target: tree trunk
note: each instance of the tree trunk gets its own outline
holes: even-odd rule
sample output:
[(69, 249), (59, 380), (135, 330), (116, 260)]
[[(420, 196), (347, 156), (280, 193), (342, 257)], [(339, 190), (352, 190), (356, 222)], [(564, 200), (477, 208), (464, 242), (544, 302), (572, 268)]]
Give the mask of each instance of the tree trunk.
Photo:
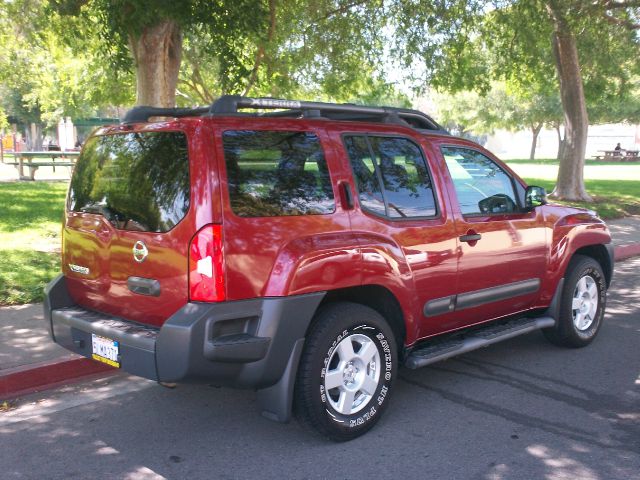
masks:
[(561, 125), (555, 125), (556, 133), (557, 131), (558, 141), (558, 148), (557, 159), (559, 162), (564, 153), (565, 140), (562, 135), (561, 129)]
[(25, 138), (26, 142), (27, 150), (34, 151), (41, 151), (43, 148), (43, 128), (42, 124), (30, 123), (25, 129)]
[(560, 161), (557, 182), (552, 195), (559, 199), (579, 201), (592, 201), (584, 186), (584, 162), (588, 130), (588, 118), (576, 41), (575, 37), (554, 1), (548, 1), (547, 7), (554, 25), (554, 30), (552, 39), (554, 56), (560, 87), (560, 91), (565, 123), (565, 136), (564, 147)]
[(532, 132), (533, 136), (529, 159), (534, 161), (535, 157), (535, 153), (539, 134), (543, 125), (542, 124), (538, 124), (531, 127)]
[(131, 50), (135, 61), (137, 81), (137, 96), (136, 105), (142, 105), (160, 107), (175, 107), (176, 89), (182, 53), (182, 33), (179, 25), (170, 20), (162, 20), (155, 25), (145, 28), (139, 36), (129, 35), (129, 41)]

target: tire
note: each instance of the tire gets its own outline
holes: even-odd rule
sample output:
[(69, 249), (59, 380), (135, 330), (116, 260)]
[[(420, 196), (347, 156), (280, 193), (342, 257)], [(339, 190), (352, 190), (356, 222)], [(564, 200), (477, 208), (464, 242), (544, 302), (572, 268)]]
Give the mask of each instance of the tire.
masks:
[(581, 255), (575, 255), (570, 262), (565, 277), (565, 283), (563, 287), (559, 313), (556, 326), (542, 331), (547, 339), (556, 345), (575, 348), (584, 347), (593, 341), (600, 329), (602, 324), (606, 305), (606, 280), (600, 264), (592, 258)]
[(295, 388), (294, 409), (301, 422), (334, 441), (347, 441), (362, 435), (374, 426), (388, 405), (397, 370), (397, 356), (395, 339), (389, 326), (377, 311), (359, 304), (342, 302), (329, 305), (318, 312), (310, 332), (307, 337), (299, 365)]

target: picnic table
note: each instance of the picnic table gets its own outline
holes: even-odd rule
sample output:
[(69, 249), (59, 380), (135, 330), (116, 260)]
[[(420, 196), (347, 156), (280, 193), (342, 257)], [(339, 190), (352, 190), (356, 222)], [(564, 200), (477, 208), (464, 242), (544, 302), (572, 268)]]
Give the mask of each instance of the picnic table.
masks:
[[(80, 153), (79, 151), (22, 151), (14, 153), (15, 161), (7, 163), (17, 167), (19, 174), (21, 180), (34, 180), (35, 173), (39, 167), (48, 166), (52, 166), (55, 173), (55, 166), (73, 168)], [(29, 167), (29, 176), (24, 175), (24, 167)], [(50, 161), (34, 161), (37, 159), (46, 159)]]
[(596, 160), (613, 161), (638, 161), (640, 158), (639, 156), (640, 152), (639, 150), (598, 150), (604, 154), (602, 155), (597, 155), (594, 157)]

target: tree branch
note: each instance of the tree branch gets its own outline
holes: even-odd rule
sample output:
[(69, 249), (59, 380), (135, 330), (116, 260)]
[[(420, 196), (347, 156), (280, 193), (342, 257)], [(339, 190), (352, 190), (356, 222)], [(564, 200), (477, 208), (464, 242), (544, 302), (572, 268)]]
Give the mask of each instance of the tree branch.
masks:
[(350, 3), (337, 8), (328, 12), (327, 13), (312, 20), (308, 26), (301, 32), (304, 36), (308, 31), (310, 29), (315, 26), (320, 22), (325, 21), (338, 14), (344, 13), (350, 9), (354, 7), (369, 3), (371, 0), (358, 0)]
[(256, 82), (259, 69), (264, 59), (266, 51), (266, 45), (269, 45), (272, 41), (275, 34), (276, 26), (276, 0), (269, 0), (269, 10), (270, 22), (266, 41), (257, 48), (255, 63), (242, 96), (247, 96), (249, 92), (255, 83)]
[(199, 66), (196, 60), (190, 52), (184, 52), (184, 56), (191, 66), (192, 70), (192, 78), (190, 82), (184, 80), (184, 83), (190, 86), (205, 103), (211, 103), (213, 100), (213, 96), (207, 87), (206, 83), (202, 77)]
[(606, 0), (599, 2), (601, 6), (608, 10), (610, 9), (625, 8), (636, 8), (640, 7), (640, 1), (636, 0), (635, 1), (631, 0), (622, 1), (610, 0)]
[(636, 30), (640, 29), (640, 24), (637, 24), (629, 20), (619, 18), (609, 14), (603, 11), (603, 18), (608, 22), (612, 24), (622, 26), (628, 29)]

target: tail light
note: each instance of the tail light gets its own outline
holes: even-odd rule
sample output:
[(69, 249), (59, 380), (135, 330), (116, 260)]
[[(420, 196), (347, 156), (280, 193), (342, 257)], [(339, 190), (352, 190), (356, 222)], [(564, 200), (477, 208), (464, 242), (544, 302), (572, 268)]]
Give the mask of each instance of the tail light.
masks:
[(197, 232), (191, 241), (189, 252), (189, 296), (191, 301), (212, 302), (225, 301), (224, 264), (222, 242), (222, 225), (207, 225)]

